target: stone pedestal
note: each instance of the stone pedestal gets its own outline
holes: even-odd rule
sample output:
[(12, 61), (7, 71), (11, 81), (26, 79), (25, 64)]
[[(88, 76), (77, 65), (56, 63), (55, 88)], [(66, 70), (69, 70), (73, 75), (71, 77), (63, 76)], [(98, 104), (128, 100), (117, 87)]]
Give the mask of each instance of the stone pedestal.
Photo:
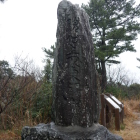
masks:
[(53, 123), (48, 123), (50, 124), (40, 124), (34, 127), (31, 127), (25, 126), (22, 131), (22, 140), (121, 140), (123, 139), (119, 136), (115, 135), (111, 133), (103, 126), (98, 124), (94, 124), (94, 125), (88, 128), (84, 128), (79, 126), (69, 126), (67, 127), (57, 126)]

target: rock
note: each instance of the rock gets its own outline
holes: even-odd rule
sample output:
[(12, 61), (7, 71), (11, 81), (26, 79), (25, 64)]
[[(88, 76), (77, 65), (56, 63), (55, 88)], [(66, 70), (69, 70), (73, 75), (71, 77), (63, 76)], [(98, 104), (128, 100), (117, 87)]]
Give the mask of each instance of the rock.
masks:
[(55, 56), (53, 70), (53, 107), (54, 119), (55, 123), (41, 124), (34, 127), (30, 127), (26, 126), (22, 129), (22, 140), (122, 140), (121, 136), (114, 135), (108, 131), (105, 127), (97, 123), (99, 118), (100, 110), (100, 91), (98, 75), (95, 69), (95, 64), (94, 49), (92, 40), (92, 36), (90, 32), (89, 21), (88, 16), (83, 9), (79, 8), (78, 5), (72, 5), (69, 1), (63, 0), (58, 7), (58, 17), (57, 38), (57, 42), (55, 52)]
[(114, 135), (107, 130), (104, 126), (97, 124), (95, 124), (91, 127), (85, 128), (78, 126), (69, 126), (67, 127), (57, 126), (53, 123), (48, 123), (50, 124), (40, 124), (34, 127), (29, 127), (25, 126), (22, 131), (22, 140), (122, 140), (122, 138), (120, 136)]
[(100, 112), (99, 103), (100, 98), (97, 88), (97, 77), (95, 67), (95, 63), (94, 50), (91, 32), (89, 24), (89, 18), (85, 11), (76, 5), (74, 5), (68, 1), (63, 0), (58, 6), (57, 17), (58, 15), (57, 39), (55, 54), (53, 74), (53, 96), (54, 120), (56, 125), (67, 126), (71, 126), (75, 125), (85, 127), (90, 127), (93, 123), (98, 122)]

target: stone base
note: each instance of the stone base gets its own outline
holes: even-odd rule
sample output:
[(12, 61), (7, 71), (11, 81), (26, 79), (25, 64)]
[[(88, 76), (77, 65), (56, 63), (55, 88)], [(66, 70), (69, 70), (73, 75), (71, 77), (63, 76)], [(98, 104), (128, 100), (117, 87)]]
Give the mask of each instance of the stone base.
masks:
[(40, 124), (34, 127), (29, 127), (27, 126), (23, 127), (22, 132), (22, 140), (124, 140), (119, 136), (115, 135), (111, 133), (103, 126), (98, 124), (94, 124), (93, 126), (88, 128), (84, 128), (77, 126), (69, 126), (67, 127), (57, 126), (53, 123), (49, 123), (47, 124)]

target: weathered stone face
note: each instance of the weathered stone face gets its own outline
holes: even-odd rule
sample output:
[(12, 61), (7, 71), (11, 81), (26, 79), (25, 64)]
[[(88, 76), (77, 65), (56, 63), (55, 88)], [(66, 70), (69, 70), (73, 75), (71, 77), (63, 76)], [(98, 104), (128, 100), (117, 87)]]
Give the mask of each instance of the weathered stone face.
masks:
[(53, 84), (54, 108), (55, 124), (58, 125), (67, 126), (72, 125), (76, 125), (84, 127), (88, 127), (93, 125), (93, 123), (98, 121), (99, 113), (99, 100), (97, 90), (97, 83), (95, 67), (94, 50), (92, 39), (92, 36), (90, 32), (89, 21), (88, 16), (83, 9), (80, 8), (76, 5), (74, 5), (67, 1), (62, 0), (58, 7), (58, 14), (57, 12), (58, 17), (57, 38), (57, 42), (55, 56), (53, 74)]

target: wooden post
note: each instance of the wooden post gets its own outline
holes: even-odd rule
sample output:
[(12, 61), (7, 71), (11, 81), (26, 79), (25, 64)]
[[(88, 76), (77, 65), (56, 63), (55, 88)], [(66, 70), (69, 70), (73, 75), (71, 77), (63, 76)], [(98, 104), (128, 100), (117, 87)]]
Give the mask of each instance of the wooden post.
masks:
[(101, 125), (106, 126), (106, 122), (105, 111), (105, 104), (104, 95), (102, 93), (101, 98)]
[(120, 129), (120, 115), (118, 107), (116, 110), (115, 108), (115, 128), (118, 132)]
[(106, 105), (106, 123), (108, 124), (110, 122), (110, 118), (109, 113), (110, 109), (109, 106)]
[(124, 106), (122, 104), (122, 122), (123, 124), (124, 112)]
[[(120, 122), (123, 123), (123, 109), (122, 111), (121, 109), (120, 116)], [(122, 109), (122, 105), (120, 105), (120, 108)]]

